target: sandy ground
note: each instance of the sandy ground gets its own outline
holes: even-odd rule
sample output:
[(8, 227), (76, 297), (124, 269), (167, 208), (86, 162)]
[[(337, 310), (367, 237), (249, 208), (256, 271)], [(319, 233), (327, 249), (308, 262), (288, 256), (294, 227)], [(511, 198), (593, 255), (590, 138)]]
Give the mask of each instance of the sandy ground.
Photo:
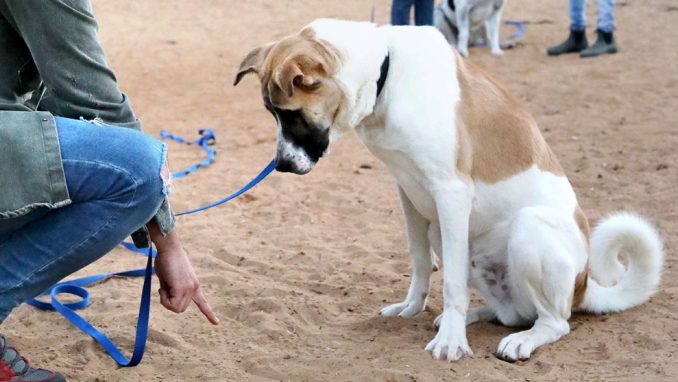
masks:
[[(504, 16), (529, 22), (522, 44), (498, 60), (481, 48), (472, 49), (471, 59), (491, 72), (528, 106), (567, 171), (586, 212), (593, 221), (619, 208), (639, 211), (657, 224), (665, 238), (667, 253), (666, 270), (660, 291), (649, 303), (623, 313), (603, 316), (576, 315), (571, 319), (572, 333), (553, 345), (539, 349), (530, 361), (511, 364), (496, 359), (493, 354), (500, 339), (514, 330), (491, 324), (470, 326), (468, 336), (476, 357), (453, 363), (435, 361), (422, 348), (436, 334), (432, 322), (441, 309), (440, 274), (436, 274), (428, 309), (414, 319), (391, 319), (378, 316), (381, 307), (404, 297), (410, 279), (403, 223), (393, 179), (351, 133), (306, 177), (276, 173), (245, 197), (219, 209), (180, 219), (179, 230), (198, 270), (208, 296), (223, 323), (213, 328), (194, 309), (181, 316), (163, 310), (154, 295), (150, 336), (144, 364), (132, 369), (119, 369), (92, 340), (56, 315), (21, 306), (1, 328), (35, 364), (61, 370), (75, 381), (373, 381), (517, 381), (678, 380), (678, 368), (674, 356), (678, 346), (678, 287), (675, 250), (678, 246), (678, 209), (674, 206), (678, 181), (678, 89), (677, 8), (674, 0), (621, 0), (617, 8), (621, 54), (584, 61), (576, 56), (549, 58), (544, 48), (563, 39), (567, 29), (566, 2), (554, 0), (509, 1)], [(95, 8), (109, 60), (150, 134), (166, 129), (192, 138), (202, 126), (217, 130), (219, 158), (214, 166), (176, 183), (173, 204), (178, 211), (217, 199), (243, 184), (266, 164), (274, 152), (274, 122), (262, 106), (256, 80), (252, 77), (236, 88), (230, 86), (241, 58), (253, 47), (293, 32), (314, 18), (327, 16), (362, 20), (368, 17), (371, 1), (271, 0), (132, 1), (96, 0)], [(131, 348), (141, 282), (136, 280), (115, 280), (93, 288), (94, 305), (83, 314), (127, 350)], [(80, 274), (139, 267), (145, 260), (117, 249)], [(176, 169), (200, 158), (202, 153), (171, 143), (170, 160)], [(378, 0), (377, 22), (388, 22), (389, 0)], [(595, 20), (593, 3), (589, 20)], [(472, 305), (481, 302), (474, 293)]]

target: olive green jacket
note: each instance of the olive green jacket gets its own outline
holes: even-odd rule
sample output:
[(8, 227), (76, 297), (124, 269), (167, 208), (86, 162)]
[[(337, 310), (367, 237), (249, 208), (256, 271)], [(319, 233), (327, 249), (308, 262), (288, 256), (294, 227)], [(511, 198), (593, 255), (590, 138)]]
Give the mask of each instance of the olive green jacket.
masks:
[[(133, 112), (129, 101), (119, 88), (114, 74), (108, 67), (104, 53), (97, 36), (98, 27), (93, 14), (90, 0), (0, 0), (0, 219), (8, 219), (24, 215), (38, 207), (59, 208), (71, 203), (66, 185), (54, 116), (91, 120), (97, 118), (106, 123), (140, 130), (140, 124)], [(155, 218), (163, 235), (174, 227), (174, 218), (166, 199)]]

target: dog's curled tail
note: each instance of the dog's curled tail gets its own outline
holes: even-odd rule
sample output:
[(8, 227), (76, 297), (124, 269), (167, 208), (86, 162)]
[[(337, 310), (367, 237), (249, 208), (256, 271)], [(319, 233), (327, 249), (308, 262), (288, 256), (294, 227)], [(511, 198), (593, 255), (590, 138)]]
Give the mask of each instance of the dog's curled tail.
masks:
[[(595, 228), (591, 236), (589, 266), (590, 264), (590, 279), (580, 309), (594, 313), (618, 312), (646, 302), (655, 292), (660, 282), (664, 253), (662, 242), (655, 228), (643, 218), (631, 213), (617, 213), (606, 218)], [(624, 267), (619, 260), (620, 251), (628, 255), (628, 268)]]

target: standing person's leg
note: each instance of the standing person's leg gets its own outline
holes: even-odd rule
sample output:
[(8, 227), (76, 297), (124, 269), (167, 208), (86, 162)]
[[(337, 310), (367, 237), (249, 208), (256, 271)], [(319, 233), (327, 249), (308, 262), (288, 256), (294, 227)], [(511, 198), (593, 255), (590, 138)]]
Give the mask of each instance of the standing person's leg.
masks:
[(415, 0), (415, 24), (418, 26), (429, 25), (433, 25), (434, 1), (432, 0)]
[(416, 0), (393, 0), (391, 11), (391, 25), (410, 25), (410, 14), (413, 3)]
[(165, 196), (161, 168), (164, 164), (165, 148), (163, 144), (143, 133), (130, 129), (97, 125), (82, 121), (57, 118), (57, 127), (67, 184), (72, 204), (50, 212), (43, 216), (36, 214), (36, 219), (11, 233), (4, 235), (0, 247), (0, 323), (18, 305), (35, 296), (63, 278), (93, 262), (111, 250), (130, 234), (141, 227), (153, 217)]
[(585, 14), (586, 0), (570, 0), (569, 3), (570, 25), (570, 29), (573, 31), (584, 31), (586, 28), (586, 16)]
[(617, 53), (618, 49), (613, 34), (615, 27), (614, 14), (615, 0), (597, 0), (597, 13), (598, 17), (597, 24), (597, 39), (594, 45), (580, 53), (582, 57), (592, 57), (604, 54), (612, 54)]
[(614, 9), (615, 11), (615, 0), (598, 0), (597, 3), (597, 29), (604, 32), (608, 33), (612, 33), (615, 28)]
[(581, 52), (588, 47), (588, 42), (586, 38), (586, 23), (585, 12), (586, 0), (570, 0), (569, 3), (570, 27), (570, 33), (567, 39), (562, 43), (549, 48), (547, 50), (548, 55), (554, 56), (567, 53)]

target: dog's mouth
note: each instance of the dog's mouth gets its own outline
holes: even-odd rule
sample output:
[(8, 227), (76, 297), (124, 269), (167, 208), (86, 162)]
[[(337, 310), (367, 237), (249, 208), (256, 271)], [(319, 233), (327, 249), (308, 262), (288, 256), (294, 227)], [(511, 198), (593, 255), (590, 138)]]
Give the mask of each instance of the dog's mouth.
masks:
[(299, 175), (304, 175), (310, 173), (315, 166), (316, 162), (310, 162), (306, 164), (302, 162), (301, 163), (293, 160), (277, 158), (276, 161), (276, 170), (280, 172), (284, 172), (293, 173)]

